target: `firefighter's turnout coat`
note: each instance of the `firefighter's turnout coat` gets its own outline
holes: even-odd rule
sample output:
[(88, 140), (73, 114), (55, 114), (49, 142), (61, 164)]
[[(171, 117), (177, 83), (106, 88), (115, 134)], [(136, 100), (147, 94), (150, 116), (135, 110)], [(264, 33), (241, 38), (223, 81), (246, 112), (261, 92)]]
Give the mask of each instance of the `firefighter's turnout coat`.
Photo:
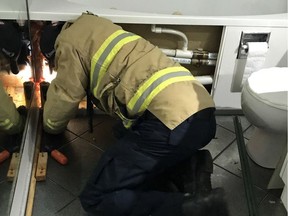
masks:
[(85, 13), (75, 20), (66, 22), (55, 43), (56, 53), (55, 60), (57, 75), (50, 85), (47, 95), (47, 100), (44, 107), (44, 129), (51, 133), (59, 133), (63, 131), (78, 108), (80, 102), (85, 96), (88, 87), (98, 102), (98, 106), (108, 114), (121, 118), (125, 127), (129, 128), (147, 109), (169, 128), (173, 129), (190, 116), (203, 109), (214, 106), (213, 100), (206, 90), (191, 74), (188, 70), (166, 56), (160, 49), (141, 37), (130, 32), (124, 31), (120, 26), (113, 24), (110, 20)]
[(0, 131), (1, 131), (7, 134), (13, 134), (20, 133), (22, 130), (24, 126), (24, 121), (20, 116), (13, 101), (13, 100), (6, 92), (1, 81), (0, 82)]

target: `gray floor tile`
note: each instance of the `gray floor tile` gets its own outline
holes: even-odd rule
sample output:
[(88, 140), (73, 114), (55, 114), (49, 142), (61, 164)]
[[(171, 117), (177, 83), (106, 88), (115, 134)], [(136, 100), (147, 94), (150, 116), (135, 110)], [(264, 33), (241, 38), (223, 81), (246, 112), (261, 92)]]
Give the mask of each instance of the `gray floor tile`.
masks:
[(58, 135), (50, 135), (46, 133), (43, 133), (41, 141), (41, 151), (47, 151), (49, 149), (58, 149), (62, 147), (70, 142), (75, 139), (76, 139), (77, 136), (71, 132), (67, 130), (65, 130), (64, 133), (62, 133)]
[[(216, 166), (214, 166), (214, 172), (212, 176), (212, 186), (215, 188), (220, 187), (224, 189), (226, 197), (225, 198), (227, 202), (230, 213), (231, 216), (248, 216), (248, 207), (246, 199), (246, 197), (244, 185), (242, 179), (230, 173), (223, 169)], [(258, 203), (265, 196), (265, 191), (258, 188), (254, 187), (255, 196)]]
[[(115, 123), (112, 118), (105, 115), (95, 115), (93, 121), (94, 129), (93, 133), (88, 132), (88, 119), (83, 115), (69, 122), (67, 131), (79, 137), (71, 139), (73, 141), (64, 145), (59, 149), (69, 158), (69, 163), (65, 166), (60, 165), (50, 157), (48, 161), (48, 172), (46, 184), (44, 184), (36, 191), (38, 198), (42, 203), (38, 209), (36, 216), (56, 215), (59, 216), (86, 216), (77, 197), (97, 163), (102, 154), (115, 140), (112, 127)], [(217, 116), (217, 130), (216, 137), (204, 148), (209, 149), (214, 159), (214, 172), (212, 176), (212, 183), (213, 187), (223, 187), (226, 193), (226, 199), (232, 216), (249, 216), (243, 181), (241, 167), (236, 140), (233, 120), (232, 116)], [(256, 200), (259, 205), (260, 216), (272, 215), (279, 216), (283, 216), (283, 206), (278, 198), (281, 193), (278, 191), (267, 190), (266, 187), (273, 170), (264, 169), (256, 164), (248, 158), (251, 174), (255, 185), (254, 189)], [(244, 116), (240, 116), (245, 138), (249, 139), (253, 130), (253, 128)], [(42, 201), (49, 198), (48, 204)], [(59, 198), (63, 202), (53, 203), (51, 202), (58, 202)], [(45, 193), (42, 195), (37, 193)]]
[(50, 157), (48, 161), (48, 168), (47, 176), (56, 183), (60, 185), (64, 188), (69, 191), (74, 195), (78, 195), (81, 190), (84, 186), (92, 171), (96, 165), (103, 151), (101, 151), (91, 144), (85, 140), (80, 138), (78, 138), (71, 143), (61, 148), (61, 152), (62, 152), (68, 157), (69, 161), (67, 165), (63, 166), (61, 165)]
[(268, 194), (265, 198), (260, 204), (259, 209), (259, 215), (262, 216), (287, 216), (287, 212), (283, 204), (280, 199), (270, 194)]
[(116, 142), (116, 138), (114, 136), (113, 131), (113, 127), (115, 124), (116, 123), (115, 120), (111, 119), (107, 119), (107, 120), (103, 122), (93, 129), (93, 133), (91, 133), (88, 131), (84, 133), (81, 137), (82, 138), (88, 141), (94, 145), (98, 147), (103, 150), (106, 150), (108, 147)]
[(69, 203), (75, 198), (72, 194), (64, 189), (60, 186), (48, 179), (46, 179), (46, 181), (37, 183), (35, 196), (34, 198), (33, 215), (38, 216), (48, 216), (55, 215), (55, 213), (61, 209)]
[(240, 160), (237, 145), (235, 140), (221, 155), (214, 160), (214, 163), (223, 168), (236, 175), (240, 177), (242, 176)]
[(77, 199), (73, 200), (69, 205), (65, 206), (65, 208), (64, 208), (55, 214), (57, 216), (88, 216), (87, 212), (86, 214), (85, 212), (82, 208), (79, 200)]
[[(226, 150), (213, 162), (219, 166), (240, 177), (242, 177), (242, 169), (240, 161), (240, 159), (238, 151), (237, 143), (236, 141), (226, 149)], [(263, 189), (266, 189), (270, 178), (273, 172), (274, 171), (270, 169), (266, 169), (261, 167), (256, 164), (247, 156), (247, 157), (249, 164), (250, 171), (252, 178), (254, 184)]]
[(204, 149), (208, 149), (211, 153), (212, 157), (215, 158), (220, 153), (235, 140), (236, 137), (234, 133), (228, 130), (221, 127), (217, 126), (216, 136), (214, 140), (213, 138), (210, 143), (206, 146), (205, 145)]
[[(86, 132), (89, 131), (88, 117), (86, 116), (83, 117), (83, 115), (78, 115), (77, 117), (69, 121), (69, 123), (67, 126), (67, 130), (72, 132), (78, 135), (81, 135)], [(111, 117), (107, 115), (94, 115), (93, 120), (93, 126), (96, 126), (100, 124), (108, 119), (111, 119)]]
[(248, 139), (250, 139), (253, 134), (254, 130), (254, 128), (255, 128), (252, 124), (247, 130), (243, 132), (243, 136)]
[(268, 193), (278, 198), (280, 198), (282, 194), (283, 190), (281, 189), (269, 189), (268, 191), (270, 192)]
[(273, 169), (268, 169), (261, 167), (254, 162), (248, 157), (249, 161), (249, 165), (251, 173), (252, 178), (254, 183), (255, 184), (259, 187), (266, 190), (270, 179), (274, 171)]
[(12, 197), (13, 199), (12, 188), (13, 184), (10, 182), (8, 182), (5, 180), (1, 181), (0, 182), (0, 204), (1, 216), (3, 215), (4, 216), (9, 215), (8, 213), (10, 208), (11, 202)]
[(11, 159), (11, 156), (10, 158), (6, 160), (0, 164), (0, 182), (3, 181), (5, 181), (7, 177), (7, 172), (8, 172)]
[(9, 215), (8, 213), (10, 202), (11, 204), (11, 200), (13, 197), (12, 190), (14, 185), (13, 182), (8, 182), (7, 179), (7, 172), (8, 172), (11, 159), (11, 156), (10, 158), (6, 160), (0, 164), (0, 204), (1, 216), (3, 215), (4, 216)]
[(80, 117), (70, 120), (68, 125), (67, 126), (67, 130), (72, 132), (77, 135), (80, 135), (84, 133), (89, 130), (88, 122), (88, 118), (81, 118)]
[[(233, 117), (229, 116), (216, 116), (216, 120), (217, 124), (225, 128), (234, 132), (235, 132), (234, 122), (233, 121)], [(251, 125), (248, 120), (247, 120), (245, 116), (239, 116), (240, 122), (241, 120), (242, 130), (244, 131)]]

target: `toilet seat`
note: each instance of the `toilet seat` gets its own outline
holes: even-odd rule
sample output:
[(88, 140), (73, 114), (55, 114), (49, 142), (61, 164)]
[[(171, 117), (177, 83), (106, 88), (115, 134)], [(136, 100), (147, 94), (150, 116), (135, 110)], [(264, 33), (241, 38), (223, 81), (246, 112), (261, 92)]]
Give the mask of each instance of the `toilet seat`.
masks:
[(285, 146), (287, 145), (287, 115), (288, 111), (287, 107), (288, 79), (288, 67), (280, 68), (273, 67), (273, 68), (262, 69), (251, 74), (244, 84), (241, 95), (241, 104), (243, 112), (249, 122), (254, 126), (253, 133), (246, 145), (247, 153), (254, 162), (263, 167), (275, 169)]
[(288, 78), (288, 68), (286, 67), (281, 68), (277, 67), (272, 68), (263, 69), (253, 73), (251, 75), (248, 79), (246, 85), (246, 89), (249, 93), (255, 99), (260, 101), (271, 107), (283, 110), (287, 110), (287, 102), (288, 82), (287, 84)]

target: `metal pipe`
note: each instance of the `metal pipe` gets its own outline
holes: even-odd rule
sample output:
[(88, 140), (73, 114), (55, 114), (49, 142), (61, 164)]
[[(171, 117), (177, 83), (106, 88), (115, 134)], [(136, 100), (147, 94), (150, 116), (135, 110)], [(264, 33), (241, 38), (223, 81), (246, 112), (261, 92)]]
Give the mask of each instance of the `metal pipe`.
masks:
[(194, 50), (193, 53), (193, 59), (207, 59), (216, 60), (218, 56), (218, 53), (213, 53), (200, 49), (196, 49), (198, 50)]
[(196, 66), (199, 67), (204, 65), (209, 66), (215, 66), (216, 64), (216, 60), (204, 59), (192, 59), (191, 62), (191, 64)]
[[(172, 34), (180, 36), (183, 40), (184, 43), (182, 49), (168, 49), (160, 48), (164, 54), (165, 54), (170, 57), (180, 58), (207, 59), (212, 60), (216, 60), (218, 56), (218, 53), (213, 53), (205, 51), (201, 49), (198, 49), (194, 51), (190, 50), (188, 50), (188, 39), (186, 35), (182, 32), (177, 30), (159, 27), (158, 26), (157, 28), (155, 24), (151, 26), (151, 31), (155, 33), (165, 33)], [(214, 62), (208, 61), (206, 65), (214, 65)]]
[[(213, 53), (205, 51), (200, 51), (198, 50), (194, 51), (190, 50), (184, 51), (177, 49), (168, 49), (160, 48), (163, 53), (169, 57), (171, 57), (175, 59), (192, 59), (192, 63), (196, 63), (195, 59), (196, 60), (200, 60), (204, 62), (202, 63), (200, 64), (203, 65), (216, 65), (216, 61), (218, 56), (218, 53)], [(186, 60), (185, 63), (186, 65), (188, 60)], [(176, 61), (180, 63), (182, 62)], [(191, 60), (190, 61), (191, 63)], [(206, 61), (207, 60), (209, 61)]]

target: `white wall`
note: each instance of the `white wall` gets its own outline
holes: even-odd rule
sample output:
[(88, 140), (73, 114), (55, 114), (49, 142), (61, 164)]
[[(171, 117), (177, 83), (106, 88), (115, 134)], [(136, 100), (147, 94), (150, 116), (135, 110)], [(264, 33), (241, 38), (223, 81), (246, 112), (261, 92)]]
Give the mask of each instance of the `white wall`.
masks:
[(25, 0), (0, 0), (0, 19), (14, 19), (23, 20), (27, 19), (27, 12), (26, 7)]
[(257, 15), (270, 14), (287, 13), (287, 0), (137, 0), (133, 1), (129, 0), (66, 0), (72, 2), (76, 2), (82, 4), (97, 6), (99, 8), (110, 9), (114, 9), (126, 11), (140, 12), (153, 13), (159, 13), (170, 14), (179, 13), (185, 15), (199, 15), (212, 16), (225, 15), (229, 16), (242, 15)]

